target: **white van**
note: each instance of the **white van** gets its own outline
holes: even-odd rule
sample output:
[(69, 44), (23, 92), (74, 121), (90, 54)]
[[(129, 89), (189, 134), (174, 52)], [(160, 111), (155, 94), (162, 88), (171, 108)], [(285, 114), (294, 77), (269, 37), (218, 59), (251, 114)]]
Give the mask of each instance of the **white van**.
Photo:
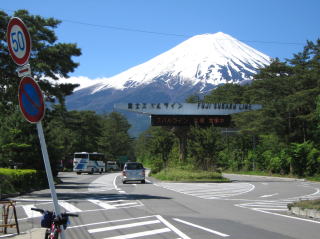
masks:
[(106, 171), (118, 171), (119, 169), (117, 164), (116, 161), (107, 161), (106, 166)]

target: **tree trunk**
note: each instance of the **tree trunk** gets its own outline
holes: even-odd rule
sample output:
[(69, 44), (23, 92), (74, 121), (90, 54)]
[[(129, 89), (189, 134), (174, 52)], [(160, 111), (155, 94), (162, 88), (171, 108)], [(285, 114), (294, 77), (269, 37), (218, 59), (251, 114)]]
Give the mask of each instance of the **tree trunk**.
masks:
[(187, 152), (187, 136), (188, 138), (189, 127), (174, 127), (173, 129), (173, 133), (175, 134), (179, 141), (179, 162), (183, 162), (186, 160)]

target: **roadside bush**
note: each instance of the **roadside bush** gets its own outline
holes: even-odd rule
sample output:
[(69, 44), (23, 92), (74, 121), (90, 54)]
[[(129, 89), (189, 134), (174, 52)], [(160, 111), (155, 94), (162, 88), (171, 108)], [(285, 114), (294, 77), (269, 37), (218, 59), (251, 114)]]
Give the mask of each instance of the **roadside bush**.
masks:
[(0, 168), (0, 177), (1, 181), (0, 182), (1, 194), (18, 193), (22, 193), (42, 188), (46, 186), (47, 186), (47, 181), (46, 177), (45, 172), (28, 169), (12, 169)]
[(314, 148), (312, 148), (312, 150), (308, 153), (307, 157), (307, 161), (306, 172), (307, 176), (312, 176), (320, 173), (320, 152), (318, 149)]
[(291, 169), (292, 167), (291, 173), (292, 173), (298, 176), (304, 176), (307, 172), (306, 173), (307, 165), (307, 159), (309, 154), (312, 150), (313, 148), (313, 144), (310, 142), (307, 141), (303, 143), (292, 143), (291, 146), (290, 150), (291, 162)]

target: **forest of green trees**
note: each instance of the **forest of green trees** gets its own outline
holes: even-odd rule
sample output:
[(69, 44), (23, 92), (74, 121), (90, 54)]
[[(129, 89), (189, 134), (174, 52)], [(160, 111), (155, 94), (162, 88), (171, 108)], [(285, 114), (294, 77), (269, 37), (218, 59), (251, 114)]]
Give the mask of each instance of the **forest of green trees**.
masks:
[(259, 74), (255, 75), (252, 83), (248, 85), (226, 84), (217, 88), (202, 99), (197, 96), (190, 96), (187, 101), (191, 103), (203, 102), (208, 103), (236, 103), (259, 104), (263, 106), (262, 110), (243, 113), (232, 115), (232, 130), (219, 128), (184, 128), (184, 138), (187, 142), (187, 152), (185, 157), (181, 157), (181, 137), (176, 133), (177, 129), (152, 128), (140, 136), (136, 144), (136, 155), (142, 161), (152, 166), (154, 170), (158, 171), (168, 165), (175, 167), (183, 167), (207, 170), (260, 171), (276, 174), (289, 174), (301, 177), (305, 176), (309, 177), (320, 175), (320, 140), (319, 136), (320, 104), (320, 40), (314, 43), (309, 41), (300, 53), (294, 54), (292, 58), (282, 62), (278, 59), (274, 59), (270, 65), (260, 70)]
[[(79, 151), (102, 152), (109, 159), (114, 160), (125, 155), (134, 160), (139, 160), (156, 172), (168, 167), (195, 169), (214, 171), (228, 170), (237, 171), (261, 171), (279, 174), (291, 174), (301, 177), (306, 176), (310, 177), (320, 175), (320, 147), (319, 143), (320, 97), (320, 40), (307, 43), (300, 53), (294, 54), (292, 58), (285, 61), (274, 59), (272, 63), (257, 74), (250, 85), (226, 84), (217, 88), (202, 99), (197, 96), (190, 96), (186, 101), (190, 103), (233, 103), (262, 104), (262, 110), (237, 114), (232, 116), (232, 130), (220, 128), (183, 128), (151, 127), (136, 139), (131, 139), (128, 133), (130, 126), (125, 117), (115, 112), (103, 116), (91, 111), (67, 111), (64, 98), (72, 93), (77, 84), (59, 84), (58, 80), (59, 76), (66, 77), (79, 65), (72, 60), (82, 53), (75, 43), (58, 43), (54, 30), (61, 22), (55, 19), (29, 15), (28, 11), (20, 10), (14, 14), (22, 19), (29, 28), (33, 47), (30, 62), (34, 78), (44, 92), (48, 105), (43, 122), (50, 160), (53, 166), (58, 165), (62, 160), (67, 168), (72, 153)], [(18, 86), (20, 79), (16, 73), (16, 67), (9, 55), (5, 38), (6, 27), (10, 17), (0, 10), (0, 167), (9, 167), (14, 164), (24, 168), (43, 169), (41, 151), (35, 125), (28, 123), (20, 113), (17, 95)]]

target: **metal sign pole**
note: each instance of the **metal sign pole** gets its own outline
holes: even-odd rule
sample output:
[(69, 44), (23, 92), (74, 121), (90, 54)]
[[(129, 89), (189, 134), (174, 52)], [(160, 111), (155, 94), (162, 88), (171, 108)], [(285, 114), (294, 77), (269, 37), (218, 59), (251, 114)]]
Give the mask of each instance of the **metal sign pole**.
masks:
[[(61, 216), (60, 210), (54, 184), (51, 168), (44, 136), (41, 120), (43, 118), (45, 109), (43, 97), (40, 87), (37, 84), (31, 77), (31, 70), (30, 65), (28, 63), (31, 51), (31, 40), (30, 35), (26, 26), (21, 19), (15, 17), (10, 19), (7, 28), (7, 40), (9, 52), (13, 60), (17, 65), (21, 66), (18, 70), (19, 77), (24, 76), (30, 76), (30, 77), (24, 77), (21, 81), (19, 87), (19, 103), (21, 111), (27, 120), (32, 123), (36, 123), (39, 138), (48, 181), (54, 208), (55, 215), (59, 217)], [(29, 83), (29, 91), (31, 88), (31, 93), (25, 90), (24, 85)], [(65, 239), (63, 227), (61, 225), (61, 238)], [(37, 113), (35, 116), (33, 110), (37, 109)], [(33, 107), (25, 107), (29, 105)], [(37, 104), (39, 100), (40, 104)]]
[[(43, 131), (43, 127), (42, 126), (41, 121), (40, 121), (36, 123), (37, 127), (38, 134), (40, 142), (41, 148), (42, 153), (46, 172), (50, 190), (52, 199), (53, 201), (54, 210), (56, 215), (59, 216), (61, 215), (59, 206), (57, 196), (55, 189), (53, 178), (52, 174), (51, 167), (47, 150), (47, 148)], [(62, 225), (61, 227), (61, 235), (62, 239), (64, 239), (64, 231)]]

